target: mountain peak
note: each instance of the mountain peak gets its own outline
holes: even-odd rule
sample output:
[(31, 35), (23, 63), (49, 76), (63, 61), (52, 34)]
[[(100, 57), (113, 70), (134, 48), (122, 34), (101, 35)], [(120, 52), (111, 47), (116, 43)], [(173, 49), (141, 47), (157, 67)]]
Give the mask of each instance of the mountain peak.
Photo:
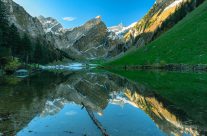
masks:
[(59, 34), (63, 29), (63, 26), (55, 19), (51, 17), (38, 16), (37, 19), (38, 17), (38, 19), (41, 23), (44, 29), (44, 30), (46, 33), (51, 32), (55, 34)]
[(84, 26), (89, 29), (93, 27), (98, 25), (103, 24), (105, 25), (101, 19), (101, 16), (96, 16), (98, 17), (93, 18), (85, 23)]
[(96, 19), (100, 19), (101, 21), (102, 17), (100, 15), (96, 17)]
[(156, 0), (156, 4), (157, 2), (158, 4), (163, 2), (164, 1), (166, 0)]

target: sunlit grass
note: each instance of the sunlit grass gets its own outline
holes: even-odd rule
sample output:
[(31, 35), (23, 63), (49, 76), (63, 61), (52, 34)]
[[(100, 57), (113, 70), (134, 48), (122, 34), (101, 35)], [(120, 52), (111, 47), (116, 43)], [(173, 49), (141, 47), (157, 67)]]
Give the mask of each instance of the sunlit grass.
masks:
[(107, 65), (129, 65), (160, 64), (167, 64), (172, 63), (181, 64), (179, 63), (188, 64), (206, 64), (207, 62), (207, 27), (207, 0), (202, 5), (189, 14), (169, 31), (164, 34), (158, 39), (142, 48), (138, 49), (134, 52), (127, 54), (123, 57), (107, 63)]

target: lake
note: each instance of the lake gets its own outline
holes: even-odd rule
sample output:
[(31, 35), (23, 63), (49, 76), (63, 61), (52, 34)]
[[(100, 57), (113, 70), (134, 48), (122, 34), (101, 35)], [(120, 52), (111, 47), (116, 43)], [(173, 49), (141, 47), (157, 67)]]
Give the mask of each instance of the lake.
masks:
[(111, 71), (113, 72), (85, 70), (77, 71), (64, 70), (46, 70), (42, 72), (23, 79), (14, 77), (0, 77), (0, 136), (53, 136), (100, 136), (104, 135), (117, 136), (161, 136), (170, 135), (175, 136), (207, 135), (207, 73), (188, 73), (172, 72), (150, 71)]

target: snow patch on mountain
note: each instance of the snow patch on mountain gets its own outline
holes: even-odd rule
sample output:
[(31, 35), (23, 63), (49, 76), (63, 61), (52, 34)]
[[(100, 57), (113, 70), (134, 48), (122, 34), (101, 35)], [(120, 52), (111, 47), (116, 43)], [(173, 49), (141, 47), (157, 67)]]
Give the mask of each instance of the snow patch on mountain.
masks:
[(116, 26), (108, 27), (108, 30), (115, 33), (117, 35), (122, 35), (128, 31), (133, 27), (135, 26), (137, 22), (135, 22), (130, 25), (126, 27), (122, 24), (122, 23)]
[(164, 11), (165, 11), (176, 6), (180, 5), (184, 0), (175, 0), (174, 2), (164, 9)]
[(64, 33), (64, 29), (63, 27), (57, 20), (50, 17), (44, 18), (46, 17), (40, 16), (39, 15), (38, 19), (41, 23), (45, 32), (48, 33), (50, 32), (56, 35), (58, 35), (62, 33), (63, 31)]
[(41, 23), (45, 33), (48, 40), (53, 42), (56, 48), (63, 50), (70, 56), (73, 56), (78, 59), (91, 59), (104, 58), (108, 56), (116, 55), (117, 53), (118, 52), (114, 50), (122, 51), (117, 49), (116, 46), (124, 44), (124, 40), (122, 35), (122, 37), (117, 35), (113, 32), (108, 30), (104, 22), (102, 21), (101, 16), (98, 16), (88, 21), (84, 24), (78, 27), (77, 27), (66, 29), (60, 24), (57, 20), (50, 17), (45, 17), (42, 16), (38, 17), (40, 23)]

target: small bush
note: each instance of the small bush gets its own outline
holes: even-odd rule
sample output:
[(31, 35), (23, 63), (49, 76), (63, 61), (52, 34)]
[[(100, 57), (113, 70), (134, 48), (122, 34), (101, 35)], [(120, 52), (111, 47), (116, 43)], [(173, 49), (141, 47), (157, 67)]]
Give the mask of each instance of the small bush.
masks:
[(18, 58), (9, 58), (7, 61), (7, 62), (4, 68), (7, 73), (13, 73), (21, 64)]

